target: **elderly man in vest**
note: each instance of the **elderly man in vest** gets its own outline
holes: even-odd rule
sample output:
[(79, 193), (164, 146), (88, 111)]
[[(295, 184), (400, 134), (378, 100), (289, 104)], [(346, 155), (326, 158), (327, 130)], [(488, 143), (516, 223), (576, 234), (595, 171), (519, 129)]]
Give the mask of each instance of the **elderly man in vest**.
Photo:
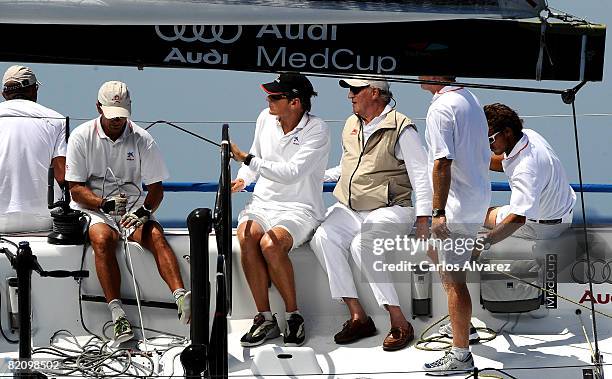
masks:
[[(362, 248), (369, 246), (371, 238), (387, 229), (399, 226), (406, 234), (417, 220), (417, 236), (426, 237), (428, 232), (428, 217), (431, 213), (431, 189), (427, 173), (427, 156), (413, 122), (390, 105), (392, 95), (387, 81), (347, 79), (339, 82), (341, 86), (349, 89), (348, 98), (352, 104), (354, 114), (347, 119), (342, 135), (343, 153), (340, 165), (326, 171), (326, 181), (339, 180), (333, 194), (339, 201), (328, 209), (326, 220), (317, 230), (310, 245), (328, 275), (331, 295), (335, 299), (342, 300), (348, 307), (350, 318), (333, 338), (337, 344), (346, 344), (376, 334), (376, 327), (360, 303), (349, 262), (349, 253), (368, 281), (379, 305), (389, 312), (391, 326), (390, 331), (383, 343), (383, 349), (389, 351), (401, 349), (407, 346), (414, 336), (413, 328), (402, 313), (397, 293), (391, 280), (377, 273), (373, 275), (371, 267), (362, 260)], [(412, 195), (414, 187), (416, 207), (412, 206)], [(370, 258), (364, 250), (363, 260)]]

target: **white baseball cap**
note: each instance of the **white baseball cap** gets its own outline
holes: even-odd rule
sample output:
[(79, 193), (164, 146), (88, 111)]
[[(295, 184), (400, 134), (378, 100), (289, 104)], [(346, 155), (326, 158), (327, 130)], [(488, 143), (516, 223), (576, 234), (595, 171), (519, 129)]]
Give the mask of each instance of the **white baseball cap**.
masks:
[(101, 86), (98, 93), (98, 100), (105, 118), (109, 119), (121, 117), (129, 118), (131, 114), (131, 102), (129, 90), (125, 83), (118, 81), (108, 81)]
[(339, 81), (339, 85), (344, 88), (356, 87), (357, 88), (364, 87), (368, 87), (377, 88), (388, 93), (390, 89), (389, 83), (385, 80), (376, 80), (354, 79), (343, 79)]
[[(5, 89), (8, 87), (15, 88), (21, 88), (36, 84), (40, 84), (37, 79), (33, 71), (29, 67), (18, 65), (13, 65), (6, 70), (3, 77), (2, 84)], [(7, 83), (10, 83), (10, 86), (7, 86)]]

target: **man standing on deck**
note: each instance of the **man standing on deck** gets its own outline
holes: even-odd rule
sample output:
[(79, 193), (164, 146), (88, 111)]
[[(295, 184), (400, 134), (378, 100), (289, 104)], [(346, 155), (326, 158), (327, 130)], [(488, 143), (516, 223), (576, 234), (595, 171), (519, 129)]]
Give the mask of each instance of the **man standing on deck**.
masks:
[[(434, 238), (444, 240), (448, 238), (454, 243), (440, 245), (437, 254), (440, 263), (461, 266), (471, 258), (471, 252), (466, 249), (452, 249), (461, 242), (464, 248), (470, 240), (475, 241), (479, 229), (485, 217), (491, 198), (489, 175), (490, 152), (487, 136), (487, 123), (483, 110), (476, 97), (469, 90), (457, 86), (434, 83), (421, 85), (422, 89), (430, 92), (434, 95), (426, 117), (426, 138), (429, 158), (428, 163), (433, 187), (432, 234)], [(448, 299), (448, 309), (451, 324), (440, 327), (440, 333), (453, 337), (452, 348), (442, 358), (424, 365), (424, 369), (435, 376), (473, 370), (474, 362), (469, 347), (470, 334), (477, 334), (470, 327), (472, 308), (471, 300), (466, 281), (466, 271), (439, 271)], [(442, 82), (455, 82), (455, 77), (437, 76), (422, 76), (418, 79)]]
[(232, 192), (240, 191), (258, 178), (251, 201), (239, 215), (238, 237), (241, 250), (241, 263), (258, 312), (249, 331), (241, 339), (241, 345), (247, 347), (261, 345), (265, 340), (278, 337), (280, 332), (276, 318), (272, 313), (269, 301), (268, 286), (271, 279), (285, 302), (286, 324), (284, 335), (284, 345), (301, 346), (305, 340), (304, 319), (298, 310), (293, 269), (288, 253), (308, 240), (324, 217), (324, 209), (322, 197), (322, 184), (330, 147), (328, 126), (321, 118), (310, 114), (312, 96), (316, 96), (313, 86), (304, 75), (292, 73), (281, 74), (275, 81), (261, 85), (266, 94), (269, 107), (262, 111), (257, 120), (254, 140), (249, 153), (243, 152), (235, 144), (231, 146), (234, 159), (243, 164), (232, 184)]
[(47, 182), (49, 166), (53, 168), (55, 180), (63, 187), (64, 181), (66, 145), (65, 139), (66, 127), (64, 116), (37, 103), (37, 97), (39, 84), (32, 70), (24, 66), (15, 65), (7, 68), (2, 81), (2, 95), (6, 101), (0, 104), (0, 233), (23, 232), (45, 230), (50, 230), (52, 223), (47, 203)]
[(511, 190), (510, 205), (489, 208), (485, 222), (485, 226), (492, 229), (483, 240), (484, 249), (512, 235), (516, 237), (539, 240), (556, 238), (571, 225), (576, 196), (570, 185), (560, 160), (550, 145), (540, 134), (530, 129), (523, 129), (523, 122), (514, 110), (504, 104), (497, 103), (484, 106), (484, 110), (489, 126), (489, 142), (492, 153), (490, 167), (492, 171), (505, 172), (508, 177)]
[[(383, 343), (383, 350), (388, 351), (403, 349), (414, 337), (413, 328), (402, 313), (398, 296), (391, 278), (384, 272), (374, 273), (371, 263), (372, 257), (361, 254), (372, 254), (372, 251), (362, 252), (363, 247), (372, 247), (375, 238), (399, 226), (402, 231), (410, 231), (416, 219), (418, 238), (427, 237), (429, 217), (431, 210), (431, 190), (427, 173), (427, 156), (413, 122), (390, 105), (392, 95), (388, 82), (383, 80), (344, 79), (339, 82), (341, 87), (348, 88), (348, 98), (352, 104), (354, 114), (347, 119), (342, 135), (343, 154), (340, 165), (326, 171), (326, 180), (339, 180), (333, 193), (339, 201), (329, 208), (326, 219), (316, 232), (310, 244), (321, 264), (327, 273), (332, 297), (343, 301), (348, 307), (350, 318), (333, 338), (337, 344), (347, 344), (376, 334), (376, 327), (361, 305), (349, 263), (349, 252), (366, 277), (379, 305), (389, 312), (391, 328)], [(414, 189), (417, 206), (412, 206), (411, 196)]]
[[(130, 238), (152, 252), (161, 276), (171, 290), (177, 305), (179, 320), (185, 324), (189, 323), (191, 315), (190, 308), (191, 293), (185, 290), (176, 258), (164, 236), (163, 230), (152, 214), (159, 206), (163, 198), (162, 181), (169, 176), (157, 145), (149, 133), (130, 120), (131, 110), (130, 94), (126, 84), (118, 81), (108, 81), (101, 86), (98, 93), (97, 110), (100, 116), (77, 127), (70, 136), (67, 153), (66, 175), (73, 201), (72, 206), (90, 215), (89, 237), (94, 252), (97, 275), (110, 309), (114, 326), (114, 334), (116, 342), (124, 342), (134, 337), (131, 326), (122, 307), (120, 296), (121, 276), (116, 257), (116, 248), (120, 238)], [(143, 196), (141, 188), (143, 182), (147, 187), (147, 194)]]

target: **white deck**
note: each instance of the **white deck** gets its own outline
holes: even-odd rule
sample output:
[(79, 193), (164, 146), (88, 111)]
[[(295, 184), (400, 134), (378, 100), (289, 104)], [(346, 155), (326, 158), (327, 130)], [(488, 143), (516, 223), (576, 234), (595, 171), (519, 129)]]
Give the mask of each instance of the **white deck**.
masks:
[[(344, 305), (330, 299), (326, 276), (310, 250), (303, 247), (290, 254), (295, 268), (299, 305), (306, 319), (307, 340), (305, 346), (313, 349), (324, 377), (368, 378), (373, 377), (422, 377), (422, 363), (437, 359), (442, 353), (422, 351), (412, 346), (397, 352), (383, 352), (381, 345), (389, 327), (387, 313), (376, 305), (368, 286), (357, 277), (356, 282), (367, 311), (372, 314), (380, 334), (351, 345), (340, 346), (333, 343), (333, 336), (348, 317)], [(547, 317), (536, 319), (529, 315), (494, 315), (482, 309), (478, 301), (479, 283), (469, 285), (473, 301), (473, 321), (475, 325), (504, 331), (492, 341), (472, 346), (476, 366), (480, 369), (491, 367), (502, 369), (517, 378), (539, 378), (543, 375), (554, 375), (558, 378), (582, 378), (582, 369), (590, 365), (590, 351), (575, 313), (576, 305), (558, 299), (558, 309), (551, 309)], [(66, 329), (77, 335), (85, 334), (80, 324), (77, 299), (78, 287), (74, 280), (40, 278), (34, 273), (32, 284), (34, 346), (47, 346), (51, 335), (58, 329)], [(234, 313), (229, 322), (229, 370), (232, 377), (250, 377), (253, 358), (260, 351), (276, 346), (291, 353), (291, 349), (283, 348), (281, 337), (257, 348), (243, 349), (239, 344), (240, 336), (248, 329), (255, 310), (239, 262), (239, 252), (234, 243)], [(82, 246), (55, 247), (47, 244), (44, 237), (28, 237), (43, 269), (79, 269)], [(147, 300), (170, 301), (170, 294), (157, 273), (153, 259), (135, 246), (132, 251), (137, 279)], [(189, 328), (179, 325), (173, 310), (143, 308), (144, 323), (148, 327), (187, 336)], [(417, 337), (431, 324), (446, 314), (446, 298), (439, 283), (433, 283), (433, 318), (412, 320)], [(84, 302), (84, 323), (96, 333), (101, 333), (102, 324), (110, 318), (106, 304)], [(188, 254), (188, 238), (184, 230), (169, 230), (169, 240), (177, 254), (185, 280), (188, 284), (188, 262), (183, 256)], [(612, 321), (607, 317), (597, 316), (600, 349), (605, 362), (612, 362)], [(568, 261), (575, 259), (575, 251), (583, 249), (571, 235), (544, 245), (545, 251), (568, 254)], [(591, 248), (609, 254), (612, 243), (612, 228), (596, 228), (590, 237)], [(84, 281), (83, 294), (102, 295), (93, 266), (93, 257), (90, 250), (85, 261), (92, 277)], [(573, 283), (559, 283), (559, 293), (577, 302), (589, 286)], [(397, 287), (405, 314), (410, 317), (410, 284), (402, 281)], [(526, 251), (533, 251), (526, 240), (510, 240), (496, 247), (497, 254), (505, 249), (521, 247)], [(272, 289), (272, 308), (278, 315), (282, 329), (284, 316), (282, 302), (276, 290)], [(123, 278), (123, 296), (134, 298), (131, 281), (121, 258)], [(17, 348), (1, 340), (0, 346), (1, 355), (15, 357)], [(0, 278), (14, 275), (6, 260), (0, 260)], [(592, 341), (590, 312), (584, 309), (582, 315), (589, 337)], [(595, 293), (612, 294), (612, 284), (595, 285)], [(2, 295), (2, 325), (8, 334), (5, 297)], [(596, 305), (596, 309), (612, 315), (612, 303)], [(126, 307), (131, 321), (138, 324), (136, 307)], [(181, 349), (175, 349), (164, 356), (163, 360), (171, 360)], [(174, 375), (182, 375), (182, 368), (176, 358)], [(214, 242), (211, 238), (210, 262), (215, 259)], [(171, 375), (170, 363), (158, 375)], [(0, 279), (0, 287), (6, 287), (5, 281)], [(6, 294), (6, 288), (0, 288), (1, 294)], [(26, 238), (11, 238), (18, 242)], [(273, 374), (262, 369), (262, 374)]]

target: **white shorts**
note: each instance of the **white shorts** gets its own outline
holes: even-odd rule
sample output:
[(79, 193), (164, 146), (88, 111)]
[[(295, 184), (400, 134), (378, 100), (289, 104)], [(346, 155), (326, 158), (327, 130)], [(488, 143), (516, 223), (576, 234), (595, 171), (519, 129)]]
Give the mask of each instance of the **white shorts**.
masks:
[[(122, 216), (112, 216), (99, 211), (90, 210), (81, 208), (80, 210), (87, 214), (91, 217), (90, 227), (96, 224), (102, 223), (106, 224), (121, 234), (122, 228), (119, 227), (119, 222)], [(132, 235), (137, 228), (135, 227), (131, 227), (126, 230), (126, 234), (128, 237)], [(149, 220), (159, 223), (152, 214)]]
[[(476, 224), (458, 224), (448, 223), (447, 226), (450, 232), (449, 237), (441, 241), (436, 240), (436, 247), (438, 254), (439, 262), (463, 267), (463, 265), (471, 259), (472, 250), (476, 246), (477, 236), (481, 226)], [(432, 238), (436, 238), (434, 235)]]
[(52, 227), (52, 220), (50, 215), (43, 216), (34, 214), (15, 212), (13, 213), (7, 213), (0, 216), (0, 234), (7, 233), (40, 232), (38, 231), (50, 231)]
[[(524, 225), (514, 232), (512, 236), (526, 239), (543, 240), (556, 238), (571, 226), (573, 215), (573, 211), (571, 210), (561, 217), (561, 223), (555, 224), (543, 224), (527, 219)], [(499, 224), (503, 219), (507, 217), (510, 212), (510, 205), (506, 205), (497, 208), (496, 224)]]
[(245, 209), (241, 211), (238, 217), (238, 225), (250, 220), (257, 222), (262, 228), (266, 232), (275, 227), (279, 227), (284, 229), (291, 235), (293, 242), (292, 250), (298, 247), (312, 238), (314, 232), (321, 222), (317, 220), (307, 212), (303, 211), (287, 210), (281, 211), (255, 207), (251, 205), (247, 205)]

